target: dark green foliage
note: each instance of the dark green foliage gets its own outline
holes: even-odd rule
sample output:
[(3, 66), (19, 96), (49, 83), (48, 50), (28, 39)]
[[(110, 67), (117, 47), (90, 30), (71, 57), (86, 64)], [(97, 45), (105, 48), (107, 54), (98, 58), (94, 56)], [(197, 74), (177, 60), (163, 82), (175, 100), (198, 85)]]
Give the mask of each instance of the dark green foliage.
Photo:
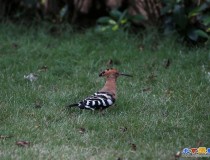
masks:
[[(122, 30), (125, 31), (134, 29), (138, 31), (144, 28), (148, 28), (152, 27), (161, 28), (166, 35), (173, 33), (178, 33), (183, 40), (196, 44), (208, 41), (210, 29), (210, 0), (197, 1), (191, 0), (167, 0), (141, 2), (143, 5), (133, 2), (132, 4), (126, 3), (122, 8), (122, 4), (116, 7), (110, 8), (109, 13), (105, 1), (105, 0), (98, 1), (94, 0), (88, 5), (82, 0), (74, 1), (76, 0), (14, 0), (12, 1), (0, 0), (0, 21), (7, 20), (18, 22), (26, 21), (28, 25), (31, 22), (38, 22), (45, 20), (55, 23), (68, 22), (72, 24), (76, 24), (81, 28), (96, 25), (96, 31), (103, 31), (107, 30), (112, 31)], [(161, 10), (161, 15), (154, 16), (151, 12), (156, 5), (160, 6)], [(146, 12), (143, 17), (141, 10)], [(132, 9), (133, 8), (134, 13), (131, 17)], [(151, 23), (156, 20), (159, 23)], [(149, 2), (150, 5), (146, 4)]]
[(9, 19), (15, 21), (26, 21), (24, 20), (31, 21), (39, 21), (45, 19), (45, 20), (49, 20), (52, 22), (59, 22), (66, 18), (68, 11), (68, 6), (66, 2), (68, 2), (68, 1), (48, 0), (14, 0), (12, 1), (0, 0), (0, 21)]
[(102, 17), (97, 20), (97, 24), (96, 29), (98, 31), (113, 30), (111, 31), (123, 30), (127, 30), (131, 29), (133, 20), (134, 21), (141, 21), (145, 19), (142, 15), (138, 14), (139, 15), (132, 16), (128, 14), (127, 10), (125, 10), (122, 12), (116, 9), (114, 9), (110, 11), (109, 16)]
[(200, 42), (204, 42), (209, 39), (209, 35), (208, 34), (210, 30), (210, 2), (209, 0), (201, 1), (202, 2), (194, 1), (174, 1), (164, 0), (165, 5), (162, 9), (162, 16), (164, 17), (163, 24), (163, 29), (165, 34), (167, 34), (175, 31), (179, 33), (183, 38), (190, 41), (194, 43)]

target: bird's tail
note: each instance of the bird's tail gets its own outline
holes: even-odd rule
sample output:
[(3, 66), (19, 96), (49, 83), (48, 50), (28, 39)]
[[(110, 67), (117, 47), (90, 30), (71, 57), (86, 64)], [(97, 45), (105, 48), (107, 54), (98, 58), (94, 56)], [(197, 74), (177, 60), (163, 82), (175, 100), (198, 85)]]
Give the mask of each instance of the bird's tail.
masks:
[(78, 103), (74, 103), (76, 104), (72, 104), (65, 106), (68, 107), (73, 107), (78, 106)]

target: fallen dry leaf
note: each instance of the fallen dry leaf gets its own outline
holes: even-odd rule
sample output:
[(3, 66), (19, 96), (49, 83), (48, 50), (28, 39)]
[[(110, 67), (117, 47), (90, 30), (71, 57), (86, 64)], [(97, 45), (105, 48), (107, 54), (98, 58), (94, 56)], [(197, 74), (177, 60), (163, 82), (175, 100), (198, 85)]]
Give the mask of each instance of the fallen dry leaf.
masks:
[(122, 132), (126, 132), (127, 131), (127, 127), (120, 127), (120, 131)]
[(152, 73), (147, 77), (147, 81), (155, 81), (157, 76), (158, 75), (156, 75), (153, 73)]
[(40, 125), (36, 125), (35, 128), (40, 128)]
[(41, 108), (42, 106), (41, 102), (40, 101), (36, 101), (34, 107), (37, 108)]
[(41, 67), (37, 70), (40, 72), (46, 72), (48, 69), (49, 68), (45, 65)]
[(165, 92), (166, 97), (167, 96), (172, 96), (170, 95), (174, 92), (170, 89), (166, 89)]
[(17, 145), (21, 147), (29, 147), (30, 146), (30, 142), (28, 141), (17, 141), (16, 144)]
[(130, 146), (131, 144), (131, 148), (134, 152), (135, 151), (137, 150), (137, 146), (135, 144), (131, 143)]
[(12, 47), (16, 49), (19, 47), (18, 44), (14, 43), (12, 43)]
[(171, 64), (171, 60), (169, 59), (165, 59), (163, 62), (163, 64), (164, 68), (168, 68), (170, 65)]
[(138, 47), (141, 52), (144, 50), (144, 45), (139, 45)]
[(79, 133), (84, 134), (86, 131), (86, 129), (81, 127), (79, 130)]
[(53, 91), (56, 92), (59, 90), (58, 86), (57, 85), (53, 85), (52, 88)]
[(152, 90), (150, 89), (152, 88), (149, 87), (145, 88), (142, 90), (144, 92), (148, 92)]
[(29, 113), (26, 113), (26, 115), (33, 117), (35, 116), (35, 113), (33, 112)]
[(5, 139), (13, 137), (12, 135), (0, 135), (0, 139)]

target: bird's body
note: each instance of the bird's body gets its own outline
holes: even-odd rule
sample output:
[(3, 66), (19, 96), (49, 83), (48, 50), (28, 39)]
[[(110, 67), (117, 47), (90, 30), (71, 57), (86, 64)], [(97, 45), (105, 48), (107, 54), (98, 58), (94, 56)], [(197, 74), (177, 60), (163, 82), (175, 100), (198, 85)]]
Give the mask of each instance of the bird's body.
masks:
[(81, 109), (96, 110), (102, 110), (107, 108), (114, 104), (114, 103), (116, 99), (116, 81), (118, 77), (118, 76), (122, 75), (126, 76), (130, 76), (131, 75), (123, 74), (119, 73), (116, 69), (111, 69), (108, 69), (100, 73), (99, 76), (104, 76), (106, 77), (106, 81), (104, 87), (100, 90), (92, 95), (81, 101), (75, 104), (72, 104), (68, 106), (71, 107), (75, 106)]
[(101, 109), (101, 110), (105, 109), (114, 104), (115, 100), (115, 99), (112, 95), (107, 92), (97, 92), (95, 93), (91, 96), (83, 100), (78, 103), (70, 105), (71, 106), (77, 106), (81, 109), (97, 110)]

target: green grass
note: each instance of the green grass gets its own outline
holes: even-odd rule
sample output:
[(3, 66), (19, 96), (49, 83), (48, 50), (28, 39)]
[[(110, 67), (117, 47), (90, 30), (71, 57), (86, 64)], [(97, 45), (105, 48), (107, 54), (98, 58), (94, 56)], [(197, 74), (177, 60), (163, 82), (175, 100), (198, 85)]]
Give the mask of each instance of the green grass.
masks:
[[(209, 50), (205, 48), (188, 48), (170, 38), (161, 38), (154, 32), (140, 36), (131, 36), (121, 33), (107, 33), (101, 34), (90, 31), (75, 34), (72, 30), (64, 28), (61, 33), (52, 36), (49, 31), (50, 27), (37, 27), (28, 29), (22, 26), (7, 24), (0, 24), (0, 136), (0, 159), (88, 159), (92, 160), (105, 159), (148, 159), (173, 160), (176, 152), (186, 147), (196, 147), (201, 146), (210, 147), (209, 135), (210, 131), (210, 98), (210, 79), (202, 67), (206, 68), (210, 66)], [(75, 107), (67, 111), (64, 106), (78, 101), (93, 93), (102, 87), (104, 82), (103, 78), (98, 77), (98, 73), (106, 68), (106, 64), (109, 59), (113, 59), (115, 63), (114, 67), (125, 73), (134, 74), (133, 78), (122, 77), (118, 79), (118, 98), (115, 106), (106, 110), (104, 116), (97, 112), (81, 111)], [(32, 72), (38, 74), (38, 79), (34, 82), (27, 81), (23, 76)], [(30, 147), (18, 147), (15, 142), (23, 140), (31, 143)], [(166, 69), (163, 64), (166, 59), (170, 59), (172, 64)], [(48, 70), (44, 72), (37, 71), (43, 66), (47, 66)], [(136, 144), (136, 151), (132, 149), (131, 144)], [(85, 132), (80, 134), (80, 128), (85, 128)], [(40, 104), (42, 108), (36, 108), (36, 102)], [(128, 128), (123, 132), (121, 128)], [(12, 136), (4, 139), (3, 136)]]

